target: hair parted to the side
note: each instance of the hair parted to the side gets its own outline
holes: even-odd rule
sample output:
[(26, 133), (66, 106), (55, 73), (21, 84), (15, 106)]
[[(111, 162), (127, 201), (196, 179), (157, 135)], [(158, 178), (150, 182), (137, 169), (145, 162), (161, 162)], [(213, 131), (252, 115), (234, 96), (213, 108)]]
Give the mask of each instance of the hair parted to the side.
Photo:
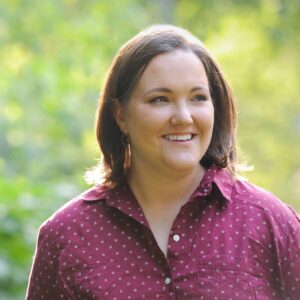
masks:
[[(186, 51), (191, 51), (201, 60), (205, 68), (214, 107), (214, 125), (212, 137), (209, 147), (205, 155), (200, 162), (204, 167), (209, 167), (213, 165), (228, 169), (232, 175), (236, 175), (236, 167), (237, 163), (235, 138), (236, 136), (236, 115), (235, 100), (230, 87), (217, 64), (199, 39), (186, 30), (172, 25), (154, 25), (142, 31), (128, 41), (120, 48), (113, 61), (106, 78), (103, 89), (100, 96), (96, 121), (96, 135), (103, 157), (102, 165), (104, 173), (103, 183), (112, 186), (121, 184), (126, 181), (126, 172), (124, 166), (126, 147), (122, 141), (122, 133), (114, 117), (114, 112), (117, 100), (122, 105), (128, 101), (133, 90), (143, 72), (151, 60), (156, 56), (160, 54), (180, 49)], [(94, 173), (94, 183), (97, 182), (97, 172)]]

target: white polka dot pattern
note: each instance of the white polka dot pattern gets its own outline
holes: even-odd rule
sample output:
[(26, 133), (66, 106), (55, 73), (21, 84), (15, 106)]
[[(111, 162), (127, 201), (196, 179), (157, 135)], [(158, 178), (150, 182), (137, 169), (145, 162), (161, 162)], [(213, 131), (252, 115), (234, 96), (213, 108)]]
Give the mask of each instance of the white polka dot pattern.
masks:
[(100, 187), (95, 187), (69, 202), (41, 226), (26, 299), (34, 300), (81, 299), (211, 299), (219, 300), (240, 299), (288, 299), (293, 300), (300, 299), (300, 223), (295, 213), (271, 194), (246, 182), (234, 180), (223, 170), (211, 168), (207, 172), (191, 198), (181, 209), (175, 220), (170, 233), (167, 257), (160, 251), (143, 213), (129, 186), (119, 187), (109, 190), (104, 190)]

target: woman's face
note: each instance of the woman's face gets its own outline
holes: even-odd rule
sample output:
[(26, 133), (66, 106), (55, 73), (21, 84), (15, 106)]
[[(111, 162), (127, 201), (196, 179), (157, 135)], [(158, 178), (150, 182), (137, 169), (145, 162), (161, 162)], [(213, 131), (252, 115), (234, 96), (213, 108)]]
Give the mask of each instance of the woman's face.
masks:
[(181, 171), (190, 171), (199, 167), (199, 162), (206, 152), (211, 139), (214, 121), (214, 107), (210, 96), (209, 85), (204, 66), (198, 57), (191, 52), (180, 50), (170, 52), (158, 55), (152, 59), (134, 88), (130, 98), (126, 104), (116, 110), (116, 119), (123, 133), (128, 134), (131, 147), (131, 164), (142, 168), (146, 171), (155, 170), (161, 172), (166, 170)]

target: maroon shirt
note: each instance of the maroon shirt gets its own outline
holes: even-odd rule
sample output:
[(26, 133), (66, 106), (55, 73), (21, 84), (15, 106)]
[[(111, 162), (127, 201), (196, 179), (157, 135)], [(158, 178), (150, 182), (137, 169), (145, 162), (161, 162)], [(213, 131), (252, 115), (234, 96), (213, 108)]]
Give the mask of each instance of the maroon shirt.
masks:
[(142, 210), (128, 185), (107, 190), (100, 187), (95, 187), (69, 202), (41, 226), (26, 299), (85, 299), (210, 299), (223, 300), (236, 299), (240, 300), (261, 299), (300, 299), (300, 222), (293, 210), (281, 202), (270, 193), (241, 180), (235, 180), (224, 170), (211, 168), (207, 172), (188, 202), (182, 207), (173, 224), (169, 237), (167, 258), (158, 246)]

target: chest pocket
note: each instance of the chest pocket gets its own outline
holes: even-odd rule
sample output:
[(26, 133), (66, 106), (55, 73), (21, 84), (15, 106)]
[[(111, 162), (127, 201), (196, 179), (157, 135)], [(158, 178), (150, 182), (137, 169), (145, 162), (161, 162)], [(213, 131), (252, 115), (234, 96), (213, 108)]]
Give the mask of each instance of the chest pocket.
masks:
[[(238, 263), (232, 262), (225, 258), (218, 258), (211, 256), (199, 261), (195, 267), (196, 268), (193, 274), (187, 274), (193, 285), (185, 284), (183, 278), (182, 289), (186, 289), (186, 291), (181, 291), (186, 295), (190, 295), (185, 299), (230, 300), (250, 300), (267, 299), (265, 298), (259, 298), (255, 289), (255, 276), (252, 275)], [(192, 275), (193, 279), (190, 279)]]
[(196, 271), (197, 283), (194, 291), (199, 294), (197, 299), (205, 299), (226, 300), (230, 299), (235, 300), (260, 300), (264, 299), (273, 300), (277, 300), (281, 299), (278, 291), (276, 291), (276, 287), (269, 282), (266, 276), (262, 276), (263, 266), (260, 265), (256, 267), (256, 261), (251, 261), (251, 258), (240, 257), (236, 257), (232, 260), (228, 257), (222, 257), (208, 256), (198, 262)]

